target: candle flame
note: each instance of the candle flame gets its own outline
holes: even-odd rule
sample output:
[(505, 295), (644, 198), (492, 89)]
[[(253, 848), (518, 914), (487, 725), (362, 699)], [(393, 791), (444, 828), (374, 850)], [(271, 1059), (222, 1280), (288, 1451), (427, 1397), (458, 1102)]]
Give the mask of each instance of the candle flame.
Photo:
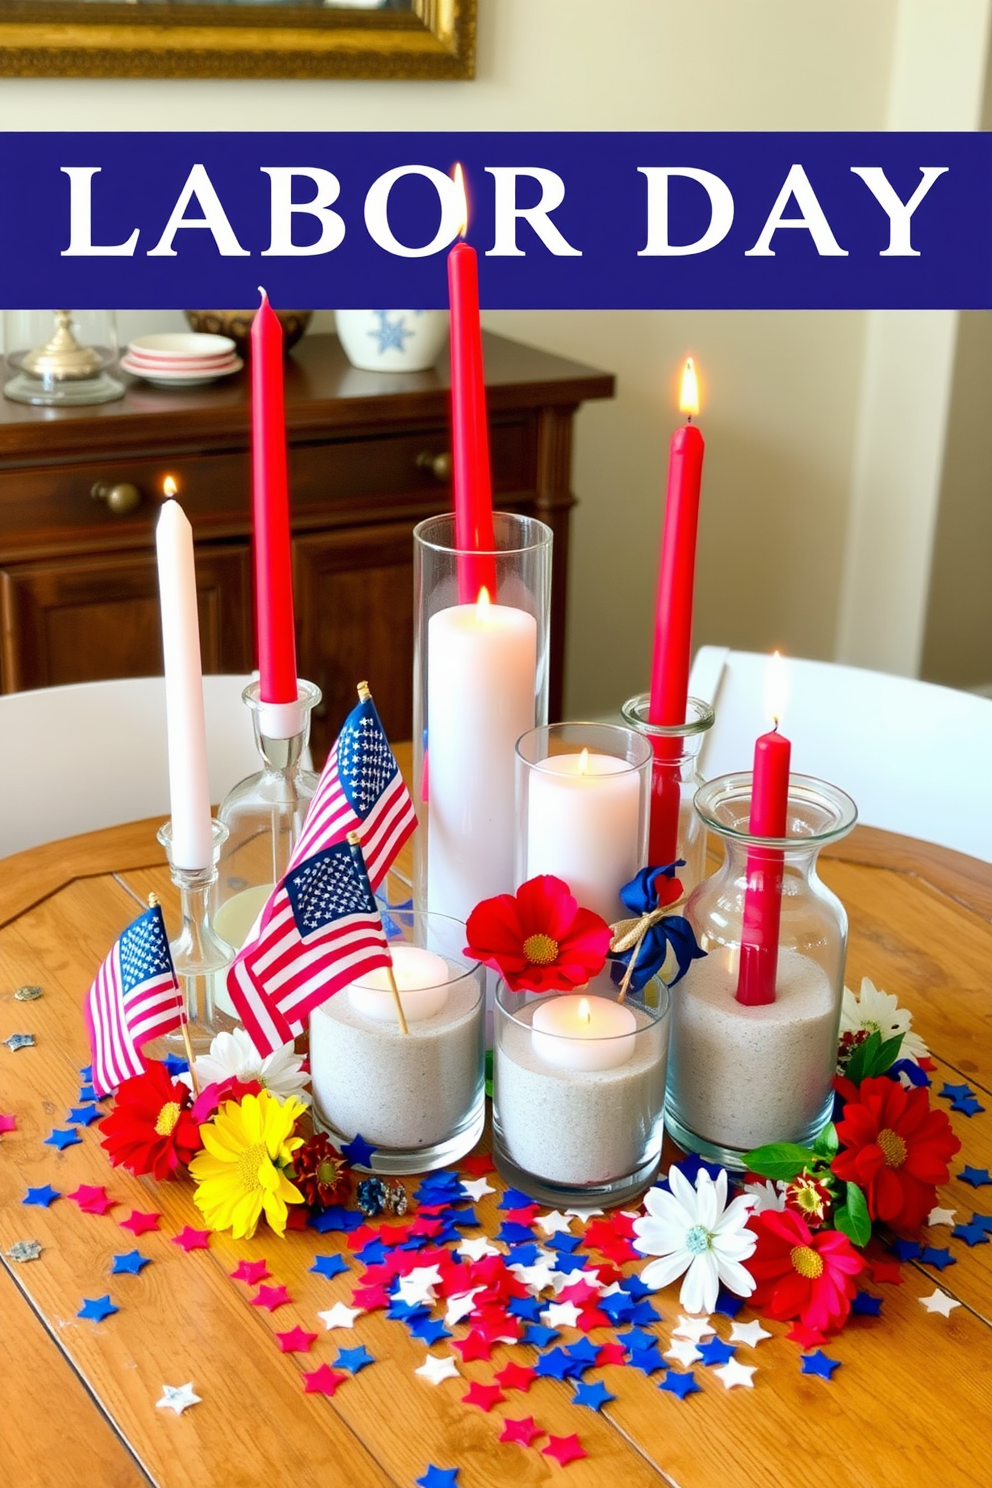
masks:
[(479, 591), (476, 605), (477, 617), (484, 619), (488, 614), (491, 604), (491, 598), (487, 587), (484, 584)]
[(458, 230), (459, 237), (464, 237), (467, 231), (468, 221), (468, 205), (464, 174), (461, 164), (456, 162), (452, 173), (452, 177), (461, 197), (461, 218)]
[(765, 683), (765, 711), (772, 719), (777, 729), (784, 714), (788, 693), (788, 680), (786, 666), (780, 652), (776, 650), (769, 659), (767, 665)]
[(585, 775), (589, 773), (589, 752), (588, 748), (582, 748), (578, 770), (580, 774)]
[(591, 1011), (589, 1001), (584, 997), (580, 999), (577, 1011), (577, 1018), (580, 1023), (587, 1024), (591, 1023)]
[(178, 485), (175, 479), (172, 475), (168, 475), (164, 478), (163, 485), (163, 492), (166, 499), (172, 499), (178, 494)]
[(686, 360), (682, 375), (679, 406), (680, 412), (691, 418), (699, 413), (699, 391), (698, 378), (694, 361), (691, 357)]

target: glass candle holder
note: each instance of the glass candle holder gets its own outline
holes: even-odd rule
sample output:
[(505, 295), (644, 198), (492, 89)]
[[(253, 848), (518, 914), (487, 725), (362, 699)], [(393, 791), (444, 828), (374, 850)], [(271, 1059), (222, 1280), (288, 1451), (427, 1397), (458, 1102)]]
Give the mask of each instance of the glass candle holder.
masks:
[(553, 874), (567, 882), (578, 903), (612, 923), (628, 915), (618, 892), (647, 863), (647, 841), (652, 752), (649, 742), (632, 729), (610, 724), (560, 723), (535, 728), (519, 739), (516, 749), (516, 885), (539, 874)]
[(220, 856), (215, 894), (214, 925), (218, 934), (237, 950), (241, 948), (257, 916), (276, 883), (283, 877), (319, 779), (306, 765), (311, 712), (321, 701), (321, 689), (302, 679), (297, 684), (299, 704), (288, 719), (289, 727), (273, 738), (273, 725), (279, 730), (280, 719), (261, 699), (259, 682), (249, 684), (241, 695), (250, 712), (262, 769), (238, 783), (228, 793), (218, 810), (218, 819), (228, 830)]
[(125, 385), (114, 375), (119, 354), (115, 311), (21, 310), (4, 312), (4, 340), (7, 376), (2, 389), (5, 397), (14, 401), (43, 406), (70, 406), (96, 404), (123, 398)]
[(446, 917), (405, 910), (388, 920), (395, 975), (408, 1031), (403, 1033), (386, 971), (373, 972), (339, 992), (310, 1013), (310, 1059), (315, 1123), (339, 1146), (360, 1134), (374, 1149), (370, 1163), (372, 1171), (384, 1174), (423, 1173), (457, 1160), (476, 1144), (484, 1126), (484, 1038), (485, 980), (482, 967), (464, 959), (465, 925)]
[(493, 1114), (493, 1157), (500, 1176), (541, 1203), (562, 1209), (568, 1205), (617, 1204), (633, 1199), (651, 1184), (660, 1163), (671, 994), (657, 978), (622, 1002), (607, 970), (586, 986), (571, 993), (514, 992), (501, 980), (496, 996)]
[(421, 824), (415, 840), (415, 902), (419, 908), (465, 920), (477, 902), (514, 888), (514, 747), (519, 736), (547, 719), (552, 530), (532, 517), (494, 512), (495, 551), (466, 553), (455, 548), (454, 515), (444, 514), (420, 523), (414, 530), (415, 628), (414, 687), (414, 795)]
[(666, 866), (665, 861), (684, 860), (685, 866), (678, 874), (687, 894), (706, 876), (706, 829), (694, 806), (694, 796), (703, 783), (698, 771), (698, 757), (705, 734), (713, 726), (715, 715), (712, 705), (694, 697), (687, 698), (686, 718), (684, 724), (668, 726), (652, 724), (649, 720), (650, 694), (644, 693), (627, 700), (621, 710), (624, 722), (649, 740), (655, 755), (652, 776), (652, 813), (657, 798), (661, 812), (667, 811), (666, 790), (678, 803), (671, 808), (673, 822), (677, 811), (677, 834), (673, 842), (666, 838), (663, 827), (655, 831), (653, 820), (649, 829), (648, 857), (653, 867)]
[[(841, 901), (817, 878), (816, 863), (820, 849), (850, 832), (858, 815), (853, 801), (837, 787), (803, 775), (790, 775), (786, 837), (772, 840), (750, 835), (748, 828), (753, 778), (750, 772), (721, 776), (699, 789), (695, 804), (705, 828), (721, 838), (726, 852), (722, 867), (694, 889), (685, 912), (707, 957), (695, 961), (673, 995), (671, 1064), (665, 1126), (678, 1145), (731, 1168), (743, 1169), (743, 1153), (774, 1140), (810, 1144), (831, 1118), (848, 921)], [(781, 910), (774, 955), (774, 1000), (750, 1006), (737, 999), (741, 962), (754, 951), (755, 914), (744, 915), (747, 896), (781, 892)]]
[[(172, 822), (165, 823), (156, 835), (168, 857), (172, 881), (179, 890), (182, 922), (179, 936), (170, 943), (170, 951), (185, 1001), (190, 1042), (195, 1054), (206, 1053), (216, 1033), (233, 1030), (237, 1023), (226, 992), (226, 973), (234, 958), (234, 950), (214, 932), (211, 910), (212, 890), (216, 880), (218, 855), (227, 835), (227, 828), (216, 820), (212, 820), (213, 862), (208, 868), (191, 870), (178, 867), (172, 859)], [(146, 1050), (156, 1058), (170, 1051), (184, 1058), (186, 1050), (184, 1036), (179, 1031), (147, 1045)], [(161, 1052), (154, 1052), (161, 1043)]]

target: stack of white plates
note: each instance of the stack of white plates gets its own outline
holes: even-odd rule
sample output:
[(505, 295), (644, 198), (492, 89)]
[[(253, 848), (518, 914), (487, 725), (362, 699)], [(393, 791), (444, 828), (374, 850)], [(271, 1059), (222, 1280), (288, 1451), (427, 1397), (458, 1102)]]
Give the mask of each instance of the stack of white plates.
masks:
[(189, 332), (153, 334), (135, 338), (129, 345), (119, 365), (126, 371), (159, 386), (187, 387), (205, 384), (238, 371), (245, 365), (236, 352), (234, 341), (224, 336)]

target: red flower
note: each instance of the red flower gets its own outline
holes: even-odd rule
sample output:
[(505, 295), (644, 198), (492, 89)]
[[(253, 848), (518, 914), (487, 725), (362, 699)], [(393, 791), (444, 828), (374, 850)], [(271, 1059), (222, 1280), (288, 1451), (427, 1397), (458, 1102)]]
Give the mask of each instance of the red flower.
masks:
[(812, 1174), (805, 1169), (785, 1187), (785, 1201), (786, 1207), (801, 1215), (811, 1228), (819, 1228), (825, 1219), (833, 1200), (830, 1190)]
[(203, 1088), (194, 1101), (191, 1110), (192, 1117), (198, 1124), (211, 1118), (223, 1103), (230, 1101), (238, 1103), (248, 1094), (257, 1095), (263, 1087), (258, 1080), (241, 1081), (235, 1075), (221, 1082), (215, 1082)]
[(169, 1177), (181, 1166), (186, 1166), (202, 1145), (198, 1125), (191, 1112), (191, 1095), (186, 1086), (171, 1079), (164, 1064), (150, 1061), (144, 1074), (123, 1082), (117, 1092), (114, 1109), (101, 1121), (102, 1143), (114, 1166), (124, 1165), (135, 1177), (150, 1173), (159, 1181)]
[(467, 923), (468, 946), (464, 954), (500, 970), (511, 991), (568, 991), (585, 984), (603, 968), (611, 939), (611, 928), (594, 912), (580, 907), (564, 882), (553, 875), (540, 875), (521, 885), (516, 895), (505, 894), (480, 902), (470, 914)]
[(866, 1264), (845, 1235), (835, 1229), (814, 1233), (795, 1211), (764, 1210), (750, 1220), (759, 1238), (754, 1256), (744, 1263), (756, 1281), (756, 1289), (749, 1299), (750, 1304), (778, 1321), (798, 1317), (803, 1325), (825, 1332), (839, 1330), (847, 1319), (856, 1289), (856, 1279)]
[(866, 1078), (846, 1102), (842, 1120), (836, 1124), (841, 1149), (830, 1164), (839, 1178), (857, 1183), (865, 1192), (871, 1218), (883, 1221), (899, 1231), (915, 1231), (923, 1224), (936, 1200), (936, 1186), (949, 1179), (949, 1160), (961, 1148), (945, 1112), (931, 1109), (925, 1088), (906, 1089), (898, 1082), (883, 1076)]
[(291, 1178), (303, 1193), (305, 1203), (312, 1207), (326, 1208), (332, 1205), (344, 1203), (350, 1193), (350, 1178), (347, 1163), (325, 1134), (317, 1133), (293, 1154)]

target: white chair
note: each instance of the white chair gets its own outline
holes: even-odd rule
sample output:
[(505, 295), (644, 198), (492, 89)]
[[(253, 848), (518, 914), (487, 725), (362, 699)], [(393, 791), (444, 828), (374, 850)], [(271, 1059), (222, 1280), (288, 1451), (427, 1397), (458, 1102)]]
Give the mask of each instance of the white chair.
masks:
[[(992, 699), (910, 679), (817, 661), (786, 658), (787, 687), (781, 729), (793, 742), (793, 770), (823, 778), (847, 791), (857, 803), (860, 820), (869, 825), (928, 841), (992, 863)], [(754, 739), (772, 726), (764, 707), (767, 656), (708, 646), (699, 650), (691, 672), (689, 693), (714, 703), (716, 720), (701, 749), (700, 770), (704, 779), (751, 768)]]
[[(164, 677), (150, 677), (81, 684), (0, 695), (0, 857), (65, 837), (150, 816), (169, 817), (169, 798)], [(234, 783), (260, 768), (249, 713), (240, 697), (251, 676), (211, 675), (203, 677), (211, 801), (219, 802)]]

